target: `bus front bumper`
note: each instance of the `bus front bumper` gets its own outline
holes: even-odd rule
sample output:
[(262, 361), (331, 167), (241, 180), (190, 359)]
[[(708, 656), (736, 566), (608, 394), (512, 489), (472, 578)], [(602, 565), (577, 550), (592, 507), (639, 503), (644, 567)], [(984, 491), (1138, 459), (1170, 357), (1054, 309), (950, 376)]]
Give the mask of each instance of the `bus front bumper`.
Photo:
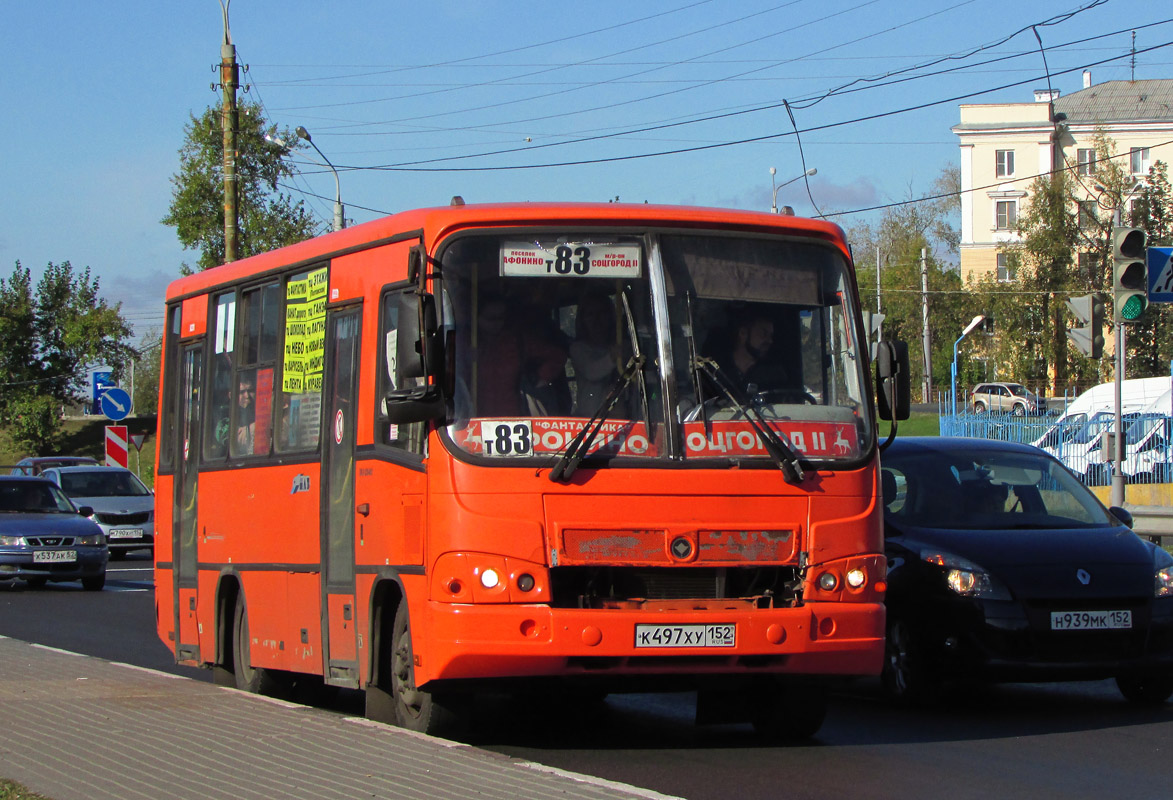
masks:
[(433, 643), (416, 669), (432, 681), (536, 676), (775, 673), (779, 674), (855, 676), (878, 675), (881, 669), (884, 650), (884, 606), (880, 603), (809, 603), (797, 608), (672, 611), (562, 609), (539, 605), (466, 605), (429, 602), (427, 608), (428, 640)]

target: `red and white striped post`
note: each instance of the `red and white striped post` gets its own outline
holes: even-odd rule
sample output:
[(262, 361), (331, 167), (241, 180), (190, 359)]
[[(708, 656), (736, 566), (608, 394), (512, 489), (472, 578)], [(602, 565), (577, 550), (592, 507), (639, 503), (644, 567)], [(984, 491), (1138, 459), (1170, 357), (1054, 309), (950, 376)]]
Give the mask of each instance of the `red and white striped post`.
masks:
[(128, 467), (128, 428), (124, 425), (110, 425), (105, 427), (105, 465), (110, 466)]

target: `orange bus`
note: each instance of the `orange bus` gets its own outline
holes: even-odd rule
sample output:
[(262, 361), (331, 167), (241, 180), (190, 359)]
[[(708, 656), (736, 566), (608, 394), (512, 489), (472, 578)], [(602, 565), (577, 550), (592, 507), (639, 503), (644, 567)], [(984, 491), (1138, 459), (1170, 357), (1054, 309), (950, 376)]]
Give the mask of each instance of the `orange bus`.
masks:
[[(556, 690), (565, 694), (698, 689), (697, 720), (745, 720), (769, 735), (808, 736), (822, 724), (829, 680), (879, 673), (884, 651), (884, 588), (875, 401), (850, 252), (840, 228), (827, 222), (750, 212), (615, 204), (465, 205), (455, 197), (452, 206), (405, 212), (182, 278), (168, 288), (158, 438), (155, 570), (158, 633), (180, 663), (212, 668), (217, 680), (250, 691), (274, 691), (297, 676), (365, 690), (368, 716), (423, 732), (442, 731), (467, 719), (475, 692)], [(881, 407), (907, 417), (907, 354), (894, 349), (876, 364)]]

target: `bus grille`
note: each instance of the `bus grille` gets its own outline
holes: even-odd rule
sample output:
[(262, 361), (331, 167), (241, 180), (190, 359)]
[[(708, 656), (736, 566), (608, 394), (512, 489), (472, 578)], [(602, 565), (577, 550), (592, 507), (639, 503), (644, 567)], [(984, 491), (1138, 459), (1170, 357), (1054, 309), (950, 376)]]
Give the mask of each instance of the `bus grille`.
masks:
[(764, 607), (792, 606), (798, 603), (797, 589), (801, 585), (795, 569), (787, 567), (740, 567), (736, 568), (686, 567), (662, 568), (632, 567), (559, 567), (550, 570), (553, 606), (568, 608), (596, 608), (625, 607), (648, 601), (715, 600), (736, 600)]

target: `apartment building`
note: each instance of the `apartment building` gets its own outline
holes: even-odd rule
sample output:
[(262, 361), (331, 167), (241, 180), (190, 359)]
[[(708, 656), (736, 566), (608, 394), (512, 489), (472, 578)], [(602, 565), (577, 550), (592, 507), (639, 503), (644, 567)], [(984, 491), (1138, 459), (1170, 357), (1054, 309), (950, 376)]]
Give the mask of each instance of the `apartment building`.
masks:
[(1142, 181), (1155, 161), (1173, 162), (1173, 80), (1111, 81), (1093, 85), (1090, 71), (1084, 71), (1082, 90), (1063, 97), (1058, 90), (1035, 90), (1034, 102), (960, 105), (960, 123), (951, 129), (960, 139), (961, 197), (960, 269), (963, 283), (995, 272), (1000, 280), (1012, 280), (1004, 254), (998, 252), (1005, 243), (1018, 239), (1014, 231), (1018, 214), (1028, 201), (1030, 189), (1036, 177), (1064, 167), (1074, 167), (1088, 193), (1081, 205), (1089, 213), (1110, 214), (1096, 205), (1094, 134), (1101, 129), (1113, 140), (1130, 173)]

